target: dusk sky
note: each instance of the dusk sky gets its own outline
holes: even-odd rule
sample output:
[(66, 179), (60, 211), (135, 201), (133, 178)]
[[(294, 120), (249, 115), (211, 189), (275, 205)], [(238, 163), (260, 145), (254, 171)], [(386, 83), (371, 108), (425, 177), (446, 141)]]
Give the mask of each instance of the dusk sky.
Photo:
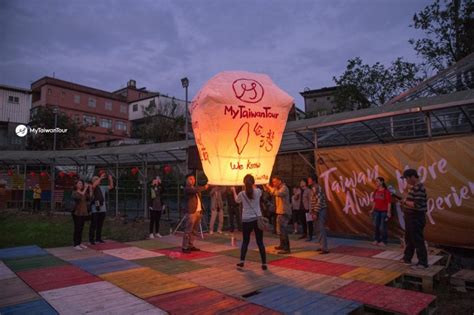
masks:
[(339, 76), (344, 70), (348, 59), (359, 56), (367, 63), (381, 62), (387, 64), (400, 55), (411, 61), (419, 61), (407, 39), (420, 37), (421, 33), (409, 27), (413, 14), (432, 2), (419, 0), (295, 1), (244, 1), (217, 0), (185, 1), (133, 1), (129, 0), (101, 1), (0, 0), (0, 84), (29, 87), (31, 82), (47, 75), (74, 82), (109, 91), (124, 87), (129, 79), (135, 79), (138, 86), (181, 98), (185, 96), (179, 79), (187, 75), (190, 81), (190, 99), (205, 82), (218, 72), (228, 70), (241, 70), (266, 73), (282, 88), (295, 98), (295, 103), (302, 107), (303, 100), (299, 93), (306, 87), (313, 89), (334, 85), (333, 76)]

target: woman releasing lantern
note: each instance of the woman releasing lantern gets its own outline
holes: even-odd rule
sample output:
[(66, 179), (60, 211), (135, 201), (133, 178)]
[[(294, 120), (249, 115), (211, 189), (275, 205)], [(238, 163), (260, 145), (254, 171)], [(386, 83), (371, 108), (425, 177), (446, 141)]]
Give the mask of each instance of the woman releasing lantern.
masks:
[(289, 112), (294, 100), (286, 93), (277, 87), (267, 75), (245, 72), (222, 72), (210, 79), (193, 100), (190, 110), (192, 119), (192, 125), (203, 168), (210, 184), (232, 186), (241, 184), (245, 175), (249, 174), (253, 175), (257, 184), (263, 184), (268, 182), (281, 141)]

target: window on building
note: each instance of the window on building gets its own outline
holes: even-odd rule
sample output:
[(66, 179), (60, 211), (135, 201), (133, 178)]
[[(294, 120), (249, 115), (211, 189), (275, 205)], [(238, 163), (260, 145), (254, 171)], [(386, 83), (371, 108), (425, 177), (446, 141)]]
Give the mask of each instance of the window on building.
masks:
[(74, 117), (73, 118), (76, 123), (80, 123), (80, 115), (78, 114), (74, 114)]
[(23, 143), (22, 139), (24, 139), (17, 136), (15, 136), (11, 138), (11, 144), (16, 145), (22, 145)]
[(127, 124), (125, 122), (121, 121), (116, 121), (116, 129), (119, 130), (127, 131)]
[(61, 91), (61, 96), (64, 97), (65, 97), (66, 93), (65, 91)]
[(49, 96), (50, 95), (52, 94), (52, 90), (48, 88), (47, 92)]
[(328, 96), (326, 99), (329, 100), (332, 98)]
[(96, 107), (96, 99), (91, 97), (90, 97), (88, 101), (88, 105), (89, 107), (94, 108)]
[(19, 97), (9, 96), (8, 98), (8, 102), (10, 103), (19, 104)]
[(112, 120), (110, 119), (100, 119), (100, 126), (104, 128), (111, 129), (112, 127)]
[(120, 108), (120, 113), (127, 113), (127, 106), (125, 105), (121, 105)]
[(139, 111), (138, 110), (138, 104), (133, 104), (133, 112)]
[(96, 117), (94, 116), (88, 115), (84, 115), (83, 118), (83, 124), (86, 125), (95, 125), (96, 123)]
[(112, 102), (110, 101), (105, 101), (105, 109), (109, 111), (112, 111)]
[(80, 104), (80, 95), (74, 95), (74, 103), (76, 104)]

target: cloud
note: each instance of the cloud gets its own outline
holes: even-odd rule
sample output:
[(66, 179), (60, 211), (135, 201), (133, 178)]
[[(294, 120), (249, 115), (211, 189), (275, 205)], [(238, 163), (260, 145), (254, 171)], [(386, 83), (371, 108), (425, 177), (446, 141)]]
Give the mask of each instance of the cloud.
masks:
[(32, 81), (55, 72), (56, 77), (111, 91), (123, 87), (129, 78), (137, 79), (138, 85), (179, 97), (184, 95), (179, 79), (186, 76), (190, 79), (190, 95), (193, 96), (204, 83), (219, 71), (230, 70), (244, 70), (268, 73), (279, 85), (293, 96), (298, 104), (304, 104), (299, 94), (305, 87), (316, 88), (333, 85), (332, 77), (342, 73), (349, 58), (360, 56), (366, 62), (373, 63), (377, 61), (387, 63), (399, 56), (405, 56), (408, 60), (417, 61), (416, 57), (407, 40), (418, 35), (408, 25), (413, 14), (427, 5), (428, 1), (373, 1), (369, 0), (355, 1), (237, 1), (142, 1), (121, 0), (117, 1), (81, 1), (67, 2), (55, 0), (38, 1), (6, 0), (0, 2), (0, 37), (5, 46), (0, 52), (0, 83), (27, 87)]

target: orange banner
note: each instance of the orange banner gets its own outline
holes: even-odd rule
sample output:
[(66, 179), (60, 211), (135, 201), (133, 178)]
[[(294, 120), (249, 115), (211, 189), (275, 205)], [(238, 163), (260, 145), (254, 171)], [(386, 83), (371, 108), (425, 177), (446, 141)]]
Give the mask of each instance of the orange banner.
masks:
[[(407, 192), (406, 183), (399, 177), (407, 167), (417, 169), (421, 180), (425, 185), (428, 197), (427, 225), (425, 229), (425, 236), (428, 241), (438, 244), (457, 246), (474, 246), (474, 136), (461, 137), (424, 142), (412, 142), (408, 143), (351, 147), (317, 149), (315, 155), (320, 184), (325, 188), (329, 205), (328, 222), (329, 229), (335, 232), (348, 234), (373, 236), (373, 223), (369, 213), (375, 188), (375, 177), (384, 177), (391, 191), (403, 197)], [(394, 203), (393, 210), (394, 217), (389, 221), (389, 237), (394, 238), (403, 235), (404, 225), (403, 213), (398, 203)]]

